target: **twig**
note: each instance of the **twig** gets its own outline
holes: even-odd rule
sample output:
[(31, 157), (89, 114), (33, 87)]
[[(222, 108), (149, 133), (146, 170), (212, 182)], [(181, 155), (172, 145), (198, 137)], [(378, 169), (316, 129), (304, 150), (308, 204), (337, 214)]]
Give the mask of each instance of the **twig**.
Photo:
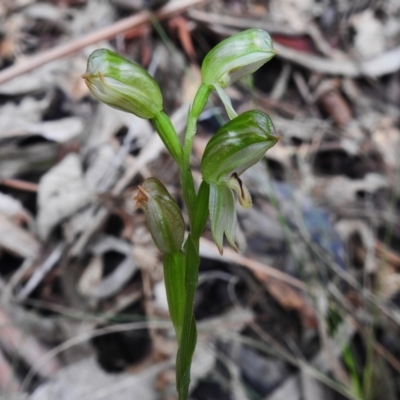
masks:
[(400, 46), (379, 55), (370, 60), (363, 61), (359, 61), (347, 59), (340, 60), (334, 60), (298, 51), (287, 47), (277, 43), (273, 43), (278, 56), (314, 71), (328, 74), (352, 77), (366, 76), (371, 77), (377, 77), (394, 72), (400, 68)]
[(273, 22), (262, 20), (239, 18), (216, 13), (212, 13), (196, 10), (190, 10), (188, 13), (189, 17), (195, 21), (202, 22), (209, 24), (220, 24), (240, 29), (259, 28), (268, 31), (269, 33), (282, 34), (289, 36), (296, 36), (305, 35), (305, 31), (296, 30), (282, 24), (278, 24)]
[(400, 255), (396, 252), (388, 248), (385, 244), (378, 240), (376, 240), (375, 243), (375, 249), (379, 257), (386, 260), (388, 262), (396, 267), (400, 267)]
[(33, 183), (16, 179), (0, 179), (0, 184), (9, 187), (14, 188), (20, 190), (32, 192), (37, 192), (38, 190), (38, 184)]
[(27, 283), (17, 296), (17, 301), (22, 301), (26, 299), (39, 284), (43, 279), (51, 270), (56, 264), (59, 260), (64, 250), (65, 246), (66, 245), (59, 243), (53, 250), (45, 260), (41, 266), (37, 268)]
[(259, 19), (250, 19), (235, 17), (214, 13), (210, 13), (198, 10), (190, 10), (188, 13), (189, 17), (196, 21), (208, 24), (220, 24), (240, 29), (259, 28), (267, 31), (272, 34), (297, 37), (300, 36), (309, 35), (317, 48), (321, 53), (329, 57), (338, 58), (343, 56), (342, 52), (337, 49), (333, 49), (326, 40), (315, 23), (309, 23), (304, 30), (294, 29), (287, 25)]
[[(329, 59), (325, 57), (318, 56), (293, 49), (278, 43), (274, 42), (274, 47), (277, 52), (277, 56), (294, 63), (300, 65), (313, 71), (333, 75), (339, 75), (347, 77), (356, 77), (365, 76), (373, 78), (392, 73), (400, 69), (400, 46), (392, 49), (381, 54), (370, 60), (353, 60), (347, 57), (339, 60)], [(222, 35), (230, 35), (237, 33), (238, 29), (230, 28), (220, 22), (210, 26), (210, 29)]]
[(272, 100), (279, 101), (283, 96), (287, 90), (291, 73), (292, 73), (292, 66), (288, 63), (284, 63), (282, 71), (279, 75), (278, 79), (275, 81), (270, 97)]
[[(118, 35), (133, 28), (150, 22), (149, 11), (143, 11), (132, 16), (116, 22), (110, 26), (98, 30), (78, 39), (65, 43), (31, 57), (28, 57), (12, 66), (0, 72), (0, 84), (12, 79), (18, 76), (33, 70), (47, 63), (72, 54), (92, 44), (105, 40), (113, 38)], [(181, 12), (190, 7), (208, 2), (211, 0), (181, 0), (170, 2), (164, 7), (154, 13), (157, 19), (165, 19), (173, 15)]]

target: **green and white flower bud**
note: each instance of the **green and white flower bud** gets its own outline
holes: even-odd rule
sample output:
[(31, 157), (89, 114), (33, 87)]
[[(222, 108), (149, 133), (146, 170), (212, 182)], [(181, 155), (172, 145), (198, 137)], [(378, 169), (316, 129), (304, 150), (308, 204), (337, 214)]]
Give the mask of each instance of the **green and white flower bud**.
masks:
[(135, 196), (136, 204), (136, 208), (141, 208), (144, 212), (148, 228), (157, 247), (163, 254), (171, 254), (181, 251), (185, 232), (185, 225), (182, 214), (178, 206), (162, 183), (155, 178), (150, 178), (145, 180), (143, 184), (139, 187), (139, 193)]
[(235, 118), (237, 115), (232, 106), (229, 98), (223, 90), (238, 80), (245, 76), (252, 74), (275, 55), (271, 38), (268, 33), (260, 29), (250, 29), (231, 36), (221, 42), (211, 50), (206, 56), (203, 62), (201, 70), (203, 84), (216, 89), (231, 119)]
[(280, 139), (275, 134), (271, 119), (265, 114), (258, 111), (248, 111), (238, 116), (220, 128), (208, 143), (204, 152), (201, 164), (202, 179), (210, 185), (209, 208), (213, 238), (222, 254), (222, 244), (224, 233), (233, 248), (237, 249), (234, 243), (234, 235), (236, 227), (236, 217), (233, 194), (232, 190), (236, 192), (240, 203), (245, 208), (250, 208), (252, 204), (251, 196), (247, 188), (238, 176), (260, 160), (268, 149), (272, 147)]
[(86, 73), (82, 76), (92, 94), (100, 101), (114, 108), (124, 111), (132, 113), (141, 118), (148, 119), (154, 118), (163, 108), (163, 101), (161, 92), (157, 83), (149, 73), (136, 64), (107, 49), (100, 49), (94, 51), (90, 56), (88, 60)]

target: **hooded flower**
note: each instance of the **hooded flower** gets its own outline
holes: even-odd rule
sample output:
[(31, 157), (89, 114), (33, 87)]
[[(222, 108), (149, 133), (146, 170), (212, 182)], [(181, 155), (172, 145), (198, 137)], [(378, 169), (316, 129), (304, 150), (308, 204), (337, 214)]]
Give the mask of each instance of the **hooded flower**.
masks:
[(220, 128), (207, 144), (202, 160), (201, 167), (203, 178), (210, 186), (209, 208), (213, 238), (217, 246), (222, 254), (223, 237), (224, 233), (233, 249), (237, 250), (234, 240), (236, 225), (236, 216), (233, 191), (237, 194), (240, 204), (245, 208), (250, 208), (252, 204), (251, 195), (239, 176), (247, 169), (256, 163), (264, 156), (265, 152), (277, 142), (278, 138), (274, 133), (272, 122), (266, 114), (258, 111), (248, 111), (236, 117)]
[(250, 29), (231, 36), (221, 42), (210, 51), (206, 56), (203, 62), (201, 70), (203, 84), (214, 87), (219, 95), (226, 108), (228, 114), (231, 119), (237, 115), (233, 109), (229, 98), (223, 90), (241, 78), (248, 75), (252, 74), (275, 55), (275, 51), (273, 50), (272, 41), (268, 33), (260, 29)]

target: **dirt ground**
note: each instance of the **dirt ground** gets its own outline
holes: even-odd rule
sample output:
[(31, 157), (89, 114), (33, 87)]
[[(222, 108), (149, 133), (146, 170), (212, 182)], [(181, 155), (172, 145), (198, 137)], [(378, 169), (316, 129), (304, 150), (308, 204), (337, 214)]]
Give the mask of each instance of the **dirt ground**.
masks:
[[(250, 28), (264, 29), (271, 35), (277, 55), (251, 77), (226, 89), (238, 113), (255, 108), (268, 114), (282, 140), (242, 176), (253, 197), (254, 207), (246, 211), (238, 207), (237, 254), (227, 246), (220, 257), (208, 226), (201, 241), (201, 265), (195, 307), (199, 336), (192, 368), (191, 400), (397, 400), (400, 396), (400, 2), (396, 0), (95, 0), (0, 0), (0, 399), (65, 400), (171, 400), (176, 399), (175, 378), (176, 343), (168, 313), (162, 270), (162, 256), (154, 246), (142, 213), (134, 209), (133, 198), (141, 181), (153, 175), (162, 181), (179, 204), (183, 205), (178, 169), (147, 120), (109, 108), (93, 98), (81, 78), (91, 51), (106, 47), (145, 67), (161, 85), (165, 109), (181, 135), (185, 127), (188, 108), (201, 81), (200, 64), (209, 50), (228, 35)], [(201, 182), (200, 161), (207, 141), (228, 118), (218, 97), (214, 92), (201, 116), (191, 161), (197, 185)]]

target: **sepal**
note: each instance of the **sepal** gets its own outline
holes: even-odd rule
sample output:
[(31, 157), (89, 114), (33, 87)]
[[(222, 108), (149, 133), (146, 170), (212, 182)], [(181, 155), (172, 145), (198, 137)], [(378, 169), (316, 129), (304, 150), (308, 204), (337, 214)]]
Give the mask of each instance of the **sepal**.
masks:
[(209, 208), (211, 224), (211, 229), (214, 241), (218, 248), (220, 253), (223, 254), (223, 237), (225, 235), (229, 243), (236, 252), (238, 250), (234, 240), (237, 222), (233, 193), (229, 187), (224, 183), (220, 184), (221, 185), (211, 183), (210, 187)]

